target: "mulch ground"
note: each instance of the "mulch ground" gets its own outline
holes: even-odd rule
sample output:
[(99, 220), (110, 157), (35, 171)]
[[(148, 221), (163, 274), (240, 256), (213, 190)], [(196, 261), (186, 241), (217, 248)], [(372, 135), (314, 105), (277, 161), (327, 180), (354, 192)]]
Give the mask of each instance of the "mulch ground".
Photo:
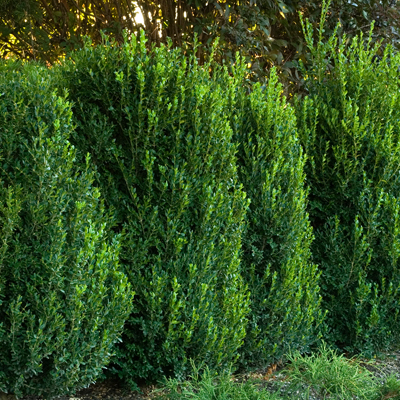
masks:
[[(157, 388), (153, 385), (151, 385), (140, 387), (140, 392), (136, 391), (132, 391), (123, 386), (119, 380), (107, 380), (90, 385), (88, 388), (77, 391), (74, 395), (60, 396), (53, 400), (152, 400), (155, 396), (151, 394)], [(40, 398), (33, 396), (27, 396), (20, 400), (44, 400)]]

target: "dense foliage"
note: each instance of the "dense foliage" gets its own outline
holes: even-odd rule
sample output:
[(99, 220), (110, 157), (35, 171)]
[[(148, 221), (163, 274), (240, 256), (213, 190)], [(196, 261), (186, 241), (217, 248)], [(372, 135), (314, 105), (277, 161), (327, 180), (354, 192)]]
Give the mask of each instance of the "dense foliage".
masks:
[(324, 43), (321, 37), (315, 45), (312, 39), (312, 27), (308, 21), (306, 25), (306, 38), (313, 56), (313, 67), (303, 73), (308, 76), (307, 85), (310, 97), (298, 105), (300, 135), (308, 157), (306, 170), (308, 183), (310, 187), (309, 210), (315, 236), (312, 248), (313, 260), (322, 268), (321, 291), (323, 298), (323, 305), (328, 311), (329, 339), (338, 345), (369, 354), (399, 343), (400, 279), (399, 259), (400, 251), (399, 225), (400, 221), (400, 143), (399, 139), (400, 125), (399, 70), (400, 58), (390, 45), (386, 47), (381, 62), (376, 56), (379, 46), (366, 43), (361, 37), (354, 39), (348, 48), (334, 36)]
[(241, 277), (239, 256), (245, 213), (248, 203), (237, 179), (235, 154), (236, 150), (226, 113), (228, 99), (221, 95), (222, 88), (214, 87), (209, 75), (208, 66), (200, 67), (194, 54), (188, 59), (179, 51), (163, 46), (147, 51), (143, 33), (140, 41), (126, 41), (121, 48), (109, 43), (94, 48), (88, 43), (84, 49), (73, 54), (72, 59), (61, 71), (75, 105), (74, 114), (77, 126), (74, 141), (83, 154), (90, 150), (98, 170), (98, 180), (109, 206), (116, 209), (116, 229), (125, 231), (121, 259), (130, 281), (136, 293), (135, 308), (126, 327), (115, 364), (120, 376), (132, 385), (140, 378), (153, 379), (166, 375), (184, 377), (190, 370), (189, 358), (197, 365), (207, 365), (211, 368), (226, 368), (237, 359), (245, 334), (249, 304), (247, 288)]
[[(234, 139), (239, 144), (237, 156), (239, 178), (251, 202), (247, 216), (247, 228), (243, 237), (242, 254), (242, 271), (250, 290), (251, 310), (245, 345), (242, 349), (242, 362), (263, 365), (267, 362), (279, 361), (291, 350), (307, 351), (318, 335), (317, 331), (322, 319), (320, 302), (317, 266), (310, 261), (310, 247), (313, 236), (307, 213), (307, 191), (304, 186), (305, 180), (304, 167), (305, 159), (299, 142), (294, 111), (282, 95), (282, 87), (274, 69), (267, 86), (255, 85), (251, 93), (239, 89), (231, 82), (226, 85), (231, 89), (231, 103), (228, 108), (231, 112), (231, 122), (235, 132)], [(243, 63), (238, 59), (235, 76), (239, 81), (243, 75)]]
[(92, 187), (94, 178), (89, 166), (89, 158), (83, 171), (79, 171), (75, 165), (75, 151), (67, 141), (72, 131), (71, 110), (64, 98), (53, 95), (47, 71), (35, 65), (23, 65), (13, 62), (0, 64), (0, 295), (0, 391), (14, 393), (18, 396), (29, 395), (53, 396), (72, 392), (93, 382), (110, 359), (113, 344), (119, 338), (125, 321), (131, 309), (132, 297), (126, 278), (118, 269), (119, 239), (107, 240), (109, 219), (99, 198), (99, 190)]
[[(180, 380), (196, 369), (227, 370), (233, 366), (260, 366), (281, 360), (291, 351), (307, 352), (320, 335), (339, 348), (370, 355), (399, 344), (400, 276), (398, 265), (400, 254), (400, 100), (399, 95), (400, 57), (392, 46), (381, 47), (371, 32), (368, 38), (337, 36), (345, 24), (330, 26), (337, 12), (335, 2), (329, 12), (324, 1), (316, 35), (312, 14), (304, 25), (307, 58), (299, 55), (304, 92), (291, 105), (285, 100), (280, 68), (272, 68), (267, 82), (252, 84), (248, 58), (237, 55), (232, 64), (218, 64), (235, 46), (228, 45), (223, 35), (206, 58), (201, 44), (175, 32), (168, 45), (163, 45), (164, 33), (153, 36), (141, 31), (139, 39), (119, 30), (117, 41), (104, 36), (96, 47), (88, 37), (82, 48), (51, 69), (28, 63), (6, 62), (0, 63), (0, 391), (49, 396), (68, 393), (93, 381), (115, 351), (110, 372), (135, 388), (140, 381), (172, 376)], [(223, 18), (230, 22), (243, 4), (226, 5)], [(19, 1), (3, 3), (9, 13), (21, 6)], [(196, 12), (213, 5), (213, 1), (195, 6)], [(180, 8), (189, 16), (192, 2)], [(155, 4), (138, 2), (139, 7), (150, 9)], [(261, 19), (263, 3), (254, 4)], [(122, 342), (113, 346), (121, 334)]]

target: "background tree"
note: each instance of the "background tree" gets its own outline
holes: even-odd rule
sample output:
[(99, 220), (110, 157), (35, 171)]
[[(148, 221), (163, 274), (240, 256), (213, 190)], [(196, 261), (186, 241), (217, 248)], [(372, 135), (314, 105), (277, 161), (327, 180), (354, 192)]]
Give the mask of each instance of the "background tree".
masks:
[[(175, 47), (192, 47), (195, 33), (203, 45), (198, 54), (202, 60), (206, 54), (213, 39), (220, 37), (218, 53), (220, 61), (234, 62), (234, 55), (238, 50), (247, 60), (256, 79), (266, 76), (271, 66), (275, 65), (281, 77), (294, 82), (299, 82), (300, 78), (297, 70), (298, 60), (305, 62), (310, 58), (301, 31), (298, 12), (309, 19), (313, 26), (318, 27), (321, 8), (320, 2), (299, 0), (157, 0), (138, 0), (134, 2), (129, 0), (0, 0), (0, 56), (6, 57), (12, 54), (20, 58), (39, 59), (52, 63), (70, 49), (81, 47), (83, 35), (89, 35), (95, 44), (101, 42), (101, 30), (113, 36), (118, 42), (122, 42), (122, 31), (126, 29), (135, 35), (141, 27), (146, 31), (150, 44), (166, 43), (169, 37)], [(341, 30), (347, 33), (349, 39), (362, 31), (368, 31), (372, 20), (376, 20), (374, 40), (382, 39), (399, 46), (399, 9), (395, 0), (334, 0), (331, 5), (325, 32), (329, 37), (338, 21), (341, 25)]]

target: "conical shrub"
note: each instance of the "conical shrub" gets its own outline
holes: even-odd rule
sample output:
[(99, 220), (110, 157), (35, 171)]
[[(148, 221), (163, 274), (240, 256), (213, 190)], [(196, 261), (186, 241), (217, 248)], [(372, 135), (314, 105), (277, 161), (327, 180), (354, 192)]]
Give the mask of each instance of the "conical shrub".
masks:
[[(325, 43), (322, 39), (322, 25), (318, 42), (314, 45), (311, 25), (307, 23), (305, 27), (307, 42), (313, 57), (312, 67), (304, 71), (309, 98), (297, 103), (300, 134), (308, 159), (306, 169), (310, 192), (309, 211), (316, 238), (312, 246), (313, 260), (320, 266), (322, 273), (321, 282), (323, 305), (328, 311), (329, 339), (336, 345), (371, 355), (399, 343), (400, 277), (399, 261), (400, 249), (400, 143), (399, 139), (400, 125), (399, 56), (389, 46), (384, 50), (381, 62), (377, 56), (379, 45), (372, 46), (362, 37), (356, 37), (348, 48), (344, 37), (339, 45), (334, 35)], [(327, 13), (325, 7), (322, 21)]]
[(206, 365), (211, 368), (224, 369), (238, 358), (238, 349), (244, 340), (248, 310), (248, 292), (241, 276), (239, 255), (245, 213), (248, 203), (237, 179), (235, 152), (236, 146), (232, 140), (232, 130), (225, 115), (228, 101), (210, 79), (208, 65), (198, 66), (195, 56), (185, 57), (181, 51), (162, 46), (147, 51), (143, 32), (140, 39), (126, 40), (122, 47), (107, 42), (94, 48), (88, 43), (83, 50), (72, 54), (70, 62), (62, 73), (72, 100), (75, 104), (74, 113), (77, 126), (74, 142), (83, 154), (90, 151), (97, 166), (99, 183), (106, 197), (107, 205), (116, 209), (116, 229), (124, 232), (121, 261), (136, 293), (135, 308), (129, 319), (115, 362), (115, 372), (133, 387), (139, 379), (156, 379), (164, 374), (182, 378), (190, 372), (190, 359), (199, 367)]
[(107, 236), (109, 220), (99, 199), (99, 190), (93, 187), (94, 176), (90, 169), (88, 159), (84, 170), (80, 171), (75, 164), (75, 151), (67, 140), (73, 129), (70, 106), (64, 99), (53, 94), (47, 71), (41, 67), (2, 61), (0, 65), (0, 326), (0, 391), (22, 396), (31, 395), (50, 397), (70, 393), (93, 382), (110, 359), (114, 342), (119, 338), (125, 321), (132, 307), (132, 296), (126, 277), (119, 271), (118, 260), (120, 244), (117, 237), (110, 241)]
[(235, 74), (236, 84), (228, 83), (224, 86), (230, 88), (231, 109), (231, 122), (234, 129), (234, 139), (238, 144), (237, 158), (239, 179), (251, 202), (246, 218), (247, 226), (243, 236), (242, 255), (243, 275), (250, 291), (251, 309), (242, 360), (244, 364), (258, 365), (282, 360), (289, 350), (308, 351), (318, 338), (323, 315), (320, 308), (319, 275), (317, 267), (311, 260), (310, 247), (313, 237), (307, 211), (307, 194), (304, 170), (305, 159), (299, 142), (294, 111), (282, 95), (283, 89), (273, 68), (266, 88), (256, 84), (249, 94), (240, 84), (245, 74), (243, 61), (237, 59)]

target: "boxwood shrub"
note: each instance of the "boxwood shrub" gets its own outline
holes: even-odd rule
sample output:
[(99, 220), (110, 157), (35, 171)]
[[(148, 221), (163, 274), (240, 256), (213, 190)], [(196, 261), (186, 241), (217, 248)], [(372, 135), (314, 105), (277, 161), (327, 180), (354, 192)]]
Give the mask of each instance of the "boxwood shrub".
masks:
[(307, 42), (313, 57), (313, 65), (304, 71), (309, 98), (297, 103), (298, 119), (301, 139), (308, 158), (306, 169), (310, 192), (309, 211), (316, 238), (312, 246), (313, 259), (322, 269), (321, 284), (324, 308), (328, 310), (329, 339), (336, 345), (371, 355), (399, 343), (400, 277), (400, 137), (400, 108), (399, 73), (400, 57), (390, 46), (379, 50), (379, 45), (371, 46), (369, 38), (356, 37), (347, 48), (345, 37), (339, 42), (334, 35), (325, 43), (322, 39), (322, 26), (318, 43), (314, 45), (311, 25), (307, 23), (305, 27)]
[(242, 254), (243, 275), (250, 291), (251, 309), (242, 360), (243, 364), (262, 365), (282, 360), (289, 350), (308, 351), (319, 337), (323, 313), (320, 308), (319, 275), (317, 267), (311, 260), (310, 248), (313, 238), (307, 210), (307, 193), (304, 170), (305, 158), (299, 141), (294, 110), (286, 101), (275, 70), (271, 71), (267, 85), (262, 87), (257, 83), (249, 94), (241, 85), (245, 74), (243, 61), (238, 58), (231, 80), (224, 85), (229, 89), (231, 103), (228, 108), (231, 114), (231, 123), (234, 130), (234, 139), (238, 144), (237, 162), (240, 181), (251, 202), (246, 218), (247, 226), (243, 237)]
[(97, 167), (99, 184), (106, 198), (106, 205), (115, 210), (115, 230), (124, 234), (120, 260), (136, 293), (134, 310), (124, 331), (123, 342), (118, 348), (114, 371), (134, 388), (139, 379), (155, 379), (164, 375), (184, 378), (190, 371), (190, 359), (200, 369), (204, 364), (213, 369), (226, 368), (236, 360), (245, 335), (249, 305), (248, 290), (241, 276), (239, 255), (247, 201), (237, 178), (235, 153), (237, 149), (232, 139), (232, 131), (227, 116), (228, 98), (222, 95), (223, 90), (210, 80), (209, 65), (199, 66), (194, 54), (186, 57), (181, 50), (163, 46), (146, 49), (146, 41), (143, 31), (139, 39), (126, 40), (121, 47), (105, 40), (104, 44), (94, 47), (87, 43), (84, 49), (73, 54), (60, 73), (74, 104), (74, 114), (77, 127), (73, 140), (83, 156), (89, 150)]
[(31, 395), (49, 397), (69, 393), (92, 383), (110, 359), (114, 342), (119, 338), (125, 321), (132, 307), (132, 296), (127, 279), (119, 269), (118, 261), (120, 245), (117, 237), (111, 240), (107, 237), (109, 219), (99, 198), (99, 190), (93, 187), (94, 178), (88, 157), (83, 170), (77, 169), (75, 160), (76, 152), (67, 140), (73, 129), (70, 106), (63, 97), (53, 94), (47, 71), (40, 66), (1, 61), (0, 66), (0, 316), (0, 391), (20, 396)]

